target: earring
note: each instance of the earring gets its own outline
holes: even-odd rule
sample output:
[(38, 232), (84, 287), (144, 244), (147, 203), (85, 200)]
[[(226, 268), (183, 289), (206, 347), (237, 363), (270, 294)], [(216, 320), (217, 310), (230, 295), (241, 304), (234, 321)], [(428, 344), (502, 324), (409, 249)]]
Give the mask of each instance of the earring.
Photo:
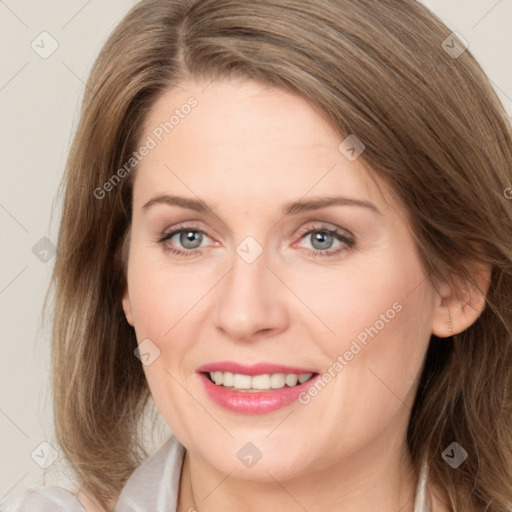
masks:
[(447, 323), (448, 325), (449, 336), (453, 336), (453, 332), (451, 320), (450, 310), (443, 300), (441, 302), (443, 306), (447, 308), (447, 310), (449, 318)]

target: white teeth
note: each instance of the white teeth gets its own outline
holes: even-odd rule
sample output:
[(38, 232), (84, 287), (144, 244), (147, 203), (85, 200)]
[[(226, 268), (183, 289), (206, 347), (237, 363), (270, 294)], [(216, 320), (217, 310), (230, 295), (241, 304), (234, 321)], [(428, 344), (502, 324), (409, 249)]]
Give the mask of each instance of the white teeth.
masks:
[(287, 374), (285, 378), (285, 382), (289, 387), (294, 386), (296, 385), (298, 380), (298, 376), (295, 374)]
[(234, 374), (234, 379), (233, 386), (237, 389), (251, 389), (251, 376), (239, 374)]
[(273, 389), (279, 389), (284, 387), (285, 383), (285, 374), (279, 373), (275, 373), (277, 374), (272, 374), (270, 377), (270, 387)]
[(270, 389), (270, 375), (266, 374), (262, 375), (253, 376), (251, 380), (251, 387), (254, 389), (262, 389), (266, 390)]
[(281, 373), (269, 374), (264, 374), (252, 376), (240, 374), (235, 374), (228, 372), (215, 371), (210, 373), (211, 380), (216, 384), (237, 390), (261, 390), (280, 389), (286, 386), (291, 387), (305, 382), (311, 378), (314, 373), (299, 374), (285, 374)]
[(300, 384), (304, 383), (305, 382), (311, 378), (312, 374), (313, 373), (306, 373), (308, 374), (303, 374), (299, 375), (298, 380)]
[(223, 372), (223, 382), (222, 384), (227, 387), (232, 387), (234, 384), (234, 374), (230, 372)]

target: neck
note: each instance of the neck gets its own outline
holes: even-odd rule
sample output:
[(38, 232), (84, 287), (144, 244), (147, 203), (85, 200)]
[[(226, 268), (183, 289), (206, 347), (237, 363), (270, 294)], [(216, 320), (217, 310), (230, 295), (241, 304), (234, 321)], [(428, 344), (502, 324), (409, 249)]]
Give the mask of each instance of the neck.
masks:
[(226, 512), (273, 510), (278, 509), (282, 512), (297, 512), (305, 510), (309, 512), (359, 512), (363, 510), (378, 510), (382, 512), (413, 512), (416, 489), (418, 478), (413, 472), (410, 457), (404, 446), (366, 446), (364, 452), (355, 453), (335, 466), (325, 467), (320, 471), (304, 473), (300, 476), (284, 481), (265, 481), (243, 480), (221, 473), (203, 460), (187, 451), (183, 464), (177, 512), (190, 512), (194, 511), (208, 512), (222, 510)]

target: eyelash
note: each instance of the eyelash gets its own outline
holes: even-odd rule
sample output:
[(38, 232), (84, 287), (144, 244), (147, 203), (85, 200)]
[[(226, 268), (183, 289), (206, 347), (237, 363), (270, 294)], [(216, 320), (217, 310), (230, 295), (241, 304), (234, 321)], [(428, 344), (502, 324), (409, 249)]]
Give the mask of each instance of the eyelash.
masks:
[[(323, 257), (327, 258), (336, 256), (347, 250), (352, 249), (355, 245), (355, 241), (353, 237), (346, 235), (339, 230), (330, 228), (324, 225), (319, 226), (307, 226), (300, 231), (300, 236), (299, 240), (312, 233), (320, 233), (332, 235), (337, 240), (344, 243), (345, 247), (342, 246), (335, 249), (329, 249), (324, 251), (313, 249), (305, 249), (308, 255), (314, 257)], [(162, 235), (156, 242), (163, 244), (165, 251), (169, 253), (184, 257), (188, 257), (202, 254), (202, 249), (181, 250), (165, 245), (165, 242), (171, 239), (175, 235), (187, 231), (191, 231), (203, 234), (210, 238), (212, 238), (207, 232), (194, 226), (188, 225), (183, 225), (177, 227), (170, 232)]]

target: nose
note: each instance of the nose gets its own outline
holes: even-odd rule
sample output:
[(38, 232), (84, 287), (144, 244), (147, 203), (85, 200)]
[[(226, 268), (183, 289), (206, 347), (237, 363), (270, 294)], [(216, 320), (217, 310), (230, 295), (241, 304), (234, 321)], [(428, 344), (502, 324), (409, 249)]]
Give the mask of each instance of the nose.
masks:
[(217, 293), (218, 298), (216, 302), (215, 319), (216, 328), (235, 341), (249, 341), (265, 337), (273, 336), (287, 329), (290, 316), (286, 301), (290, 299), (286, 294), (286, 289), (282, 282), (276, 277), (276, 271), (268, 269), (269, 258), (266, 249), (251, 263), (235, 252), (231, 269), (223, 280)]

